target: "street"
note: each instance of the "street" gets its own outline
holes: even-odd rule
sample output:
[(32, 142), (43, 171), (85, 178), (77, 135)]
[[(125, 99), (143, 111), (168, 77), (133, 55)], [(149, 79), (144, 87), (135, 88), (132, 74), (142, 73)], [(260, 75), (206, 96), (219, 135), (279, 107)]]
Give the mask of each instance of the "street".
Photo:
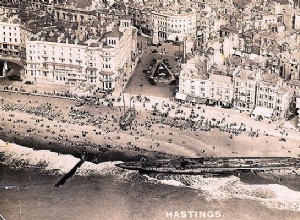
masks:
[[(138, 36), (138, 42), (143, 48), (143, 54), (141, 60), (141, 62), (137, 65), (135, 70), (125, 89), (125, 92), (138, 95), (148, 95), (160, 97), (168, 98), (172, 97), (172, 89), (171, 91), (172, 85), (161, 84), (161, 85), (158, 84), (154, 86), (149, 83), (146, 77), (146, 74), (142, 72), (144, 69), (148, 69), (150, 65), (153, 58), (159, 59), (162, 58), (162, 59), (166, 58), (168, 59), (173, 71), (178, 71), (177, 69), (178, 62), (173, 59), (175, 58), (174, 53), (179, 55), (179, 46), (175, 46), (170, 43), (163, 43), (161, 47), (151, 46), (147, 46), (147, 38), (150, 43), (151, 39), (149, 38)], [(151, 53), (155, 48), (159, 53)], [(180, 47), (181, 51), (182, 51), (182, 45)]]

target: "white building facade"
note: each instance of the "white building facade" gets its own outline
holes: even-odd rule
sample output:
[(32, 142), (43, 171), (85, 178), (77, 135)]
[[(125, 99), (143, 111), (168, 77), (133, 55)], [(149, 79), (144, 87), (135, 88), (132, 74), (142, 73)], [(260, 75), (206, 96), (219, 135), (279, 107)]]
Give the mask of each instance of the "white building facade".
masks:
[(256, 86), (259, 79), (259, 77), (260, 73), (256, 70), (245, 69), (241, 69), (235, 74), (234, 79), (234, 97), (233, 106), (238, 109), (242, 111), (251, 111), (253, 110), (255, 106), (256, 96)]
[(73, 86), (84, 84), (90, 86), (95, 91), (109, 91), (113, 90), (117, 87), (122, 85), (124, 76), (130, 72), (130, 69), (137, 56), (137, 33), (136, 29), (132, 27), (129, 20), (121, 20), (119, 25), (114, 27), (106, 32), (101, 39), (92, 39), (85, 42), (71, 41), (61, 35), (55, 42), (47, 41), (41, 38), (26, 42), (26, 60), (27, 64), (26, 71), (26, 79), (36, 81), (46, 81), (61, 84), (66, 84)]
[(17, 57), (20, 55), (21, 37), (21, 26), (17, 21), (15, 22), (0, 22), (0, 55), (4, 57)]
[(196, 19), (196, 14), (191, 10), (180, 10), (179, 11), (167, 10), (153, 11), (151, 12), (152, 20), (152, 28), (156, 26), (158, 27), (158, 36), (160, 40), (183, 41), (185, 37), (189, 36), (196, 37), (196, 31), (197, 33), (196, 24), (197, 20)]
[(270, 120), (272, 119), (276, 119), (285, 117), (290, 105), (291, 98), (291, 94), (288, 88), (284, 86), (283, 82), (284, 81), (277, 76), (269, 73), (262, 76), (261, 80), (257, 83), (256, 102), (256, 108), (252, 111), (252, 116), (256, 117), (259, 116)]

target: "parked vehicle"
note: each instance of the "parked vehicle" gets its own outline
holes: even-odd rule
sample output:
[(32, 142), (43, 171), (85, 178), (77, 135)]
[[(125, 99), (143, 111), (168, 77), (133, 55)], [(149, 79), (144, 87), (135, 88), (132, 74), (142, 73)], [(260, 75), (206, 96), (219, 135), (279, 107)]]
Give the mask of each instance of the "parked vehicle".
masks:
[(33, 83), (33, 81), (25, 81), (25, 84), (28, 85), (32, 85)]

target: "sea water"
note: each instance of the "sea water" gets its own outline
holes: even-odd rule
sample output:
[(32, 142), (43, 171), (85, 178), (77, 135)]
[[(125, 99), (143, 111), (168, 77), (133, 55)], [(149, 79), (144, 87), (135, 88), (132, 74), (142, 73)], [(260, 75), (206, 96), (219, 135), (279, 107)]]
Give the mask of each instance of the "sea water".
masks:
[[(74, 176), (67, 180), (65, 184), (59, 187), (55, 187), (56, 183), (79, 162), (79, 159), (69, 155), (64, 155), (48, 151), (35, 151), (29, 148), (7, 143), (0, 141), (1, 162), (0, 167), (0, 214), (6, 219), (83, 219), (92, 220), (113, 219), (120, 220), (147, 219), (151, 220), (170, 219), (300, 219), (300, 188), (282, 185), (276, 182), (276, 178), (264, 179), (263, 181), (257, 176), (249, 176), (244, 179), (234, 176), (219, 178), (204, 178), (200, 176), (176, 175), (142, 175), (135, 171), (124, 170), (115, 166), (116, 162), (108, 162), (97, 164), (86, 162), (77, 170)], [(295, 186), (299, 180), (297, 176), (287, 178), (294, 178)]]

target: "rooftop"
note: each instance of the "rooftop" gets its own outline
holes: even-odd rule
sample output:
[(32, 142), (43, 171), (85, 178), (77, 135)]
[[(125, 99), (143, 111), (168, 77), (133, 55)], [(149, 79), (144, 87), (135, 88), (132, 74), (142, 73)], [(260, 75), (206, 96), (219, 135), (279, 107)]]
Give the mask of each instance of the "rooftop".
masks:
[(196, 68), (195, 64), (184, 64), (180, 74), (181, 77), (193, 78), (194, 79), (201, 79), (205, 80), (208, 79), (208, 78), (207, 74), (204, 73)]
[(270, 86), (276, 86), (281, 80), (278, 76), (278, 75), (270, 73), (268, 73), (263, 75), (262, 76), (261, 82), (265, 85)]
[(243, 80), (254, 80), (256, 77), (256, 72), (252, 70), (243, 69), (235, 76), (238, 77)]
[(218, 82), (226, 84), (232, 84), (232, 78), (230, 76), (220, 75), (215, 74), (212, 74), (209, 76), (209, 80), (214, 82)]
[(119, 29), (119, 28), (115, 26), (112, 30), (113, 31), (111, 31), (104, 33), (104, 37), (106, 38), (106, 37), (121, 38), (123, 34)]

